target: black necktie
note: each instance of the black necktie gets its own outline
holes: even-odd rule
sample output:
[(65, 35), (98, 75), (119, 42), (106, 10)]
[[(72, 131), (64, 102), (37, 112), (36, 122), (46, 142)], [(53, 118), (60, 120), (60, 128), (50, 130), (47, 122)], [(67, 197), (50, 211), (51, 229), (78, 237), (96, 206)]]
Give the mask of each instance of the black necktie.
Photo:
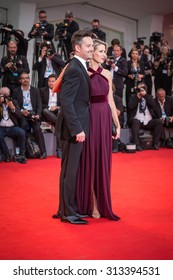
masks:
[(89, 62), (86, 62), (86, 67), (88, 70), (89, 66)]
[(146, 104), (146, 100), (143, 98), (141, 98), (139, 108), (139, 112), (144, 114), (145, 116)]

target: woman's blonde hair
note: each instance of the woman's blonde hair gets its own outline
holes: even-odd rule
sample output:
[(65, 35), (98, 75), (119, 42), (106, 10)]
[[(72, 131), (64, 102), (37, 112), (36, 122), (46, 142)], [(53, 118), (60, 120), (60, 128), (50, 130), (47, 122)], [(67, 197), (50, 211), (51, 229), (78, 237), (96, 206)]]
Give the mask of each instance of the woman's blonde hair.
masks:
[(94, 51), (95, 51), (98, 45), (104, 45), (105, 47), (107, 53), (108, 46), (109, 45), (105, 42), (99, 39), (93, 39), (93, 43)]

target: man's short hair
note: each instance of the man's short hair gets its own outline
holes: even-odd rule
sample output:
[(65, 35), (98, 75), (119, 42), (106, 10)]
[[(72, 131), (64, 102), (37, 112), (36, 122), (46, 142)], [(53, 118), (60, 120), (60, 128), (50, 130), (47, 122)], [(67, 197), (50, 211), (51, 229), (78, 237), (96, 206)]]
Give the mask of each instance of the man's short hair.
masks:
[(52, 74), (48, 76), (48, 81), (51, 77), (52, 78), (58, 79), (57, 78), (56, 74)]
[(46, 11), (45, 10), (41, 10), (40, 9), (39, 14), (46, 13)]
[(97, 19), (93, 19), (92, 22), (93, 23), (94, 22), (98, 22), (96, 23), (100, 24), (100, 21)]
[(70, 11), (68, 11), (65, 13), (65, 17), (72, 18), (73, 18), (73, 13)]
[(82, 41), (84, 37), (91, 37), (92, 39), (92, 32), (89, 30), (79, 30), (75, 32), (74, 32), (71, 39), (72, 46), (73, 50), (75, 49), (75, 45), (81, 45)]

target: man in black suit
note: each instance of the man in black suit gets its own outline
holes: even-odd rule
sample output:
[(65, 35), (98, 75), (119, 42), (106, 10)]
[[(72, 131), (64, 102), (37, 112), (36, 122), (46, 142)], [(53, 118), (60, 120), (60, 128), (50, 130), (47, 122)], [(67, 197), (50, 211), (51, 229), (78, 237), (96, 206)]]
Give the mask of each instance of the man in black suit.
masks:
[(36, 55), (36, 59), (38, 59), (39, 53), (40, 44), (44, 41), (47, 42), (51, 42), (52, 48), (54, 51), (55, 53), (55, 48), (53, 43), (52, 40), (54, 37), (54, 25), (49, 23), (47, 20), (47, 15), (46, 11), (42, 10), (40, 10), (39, 13), (39, 22), (33, 25), (28, 35), (28, 36), (30, 39), (35, 38), (35, 44), (36, 48), (35, 49)]
[(9, 41), (7, 45), (7, 48), (8, 52), (7, 56), (3, 57), (1, 61), (1, 70), (3, 74), (3, 78), (2, 85), (3, 87), (7, 87), (10, 89), (11, 95), (13, 92), (13, 90), (19, 86), (20, 86), (19, 77), (22, 72), (26, 72), (29, 73), (30, 71), (28, 62), (25, 56), (21, 55), (17, 55), (17, 49), (18, 51), (17, 42), (13, 41)]
[(17, 101), (21, 110), (23, 116), (20, 122), (20, 127), (24, 129), (27, 133), (27, 129), (29, 125), (32, 127), (35, 136), (39, 146), (41, 152), (41, 156), (40, 159), (44, 159), (47, 157), (45, 144), (43, 134), (40, 127), (40, 121), (42, 109), (42, 105), (39, 88), (35, 88), (31, 86), (30, 85), (30, 78), (28, 74), (24, 72), (20, 76), (20, 80), (21, 86), (14, 90), (13, 95), (13, 99)]
[(65, 54), (65, 60), (66, 60), (71, 57), (70, 56), (70, 55), (73, 50), (72, 47), (71, 40), (73, 33), (79, 30), (79, 25), (74, 19), (73, 13), (71, 11), (67, 11), (65, 14), (65, 18), (63, 22), (65, 27), (64, 29), (61, 33), (60, 38), (60, 46), (63, 42), (65, 45), (65, 49), (66, 47)]
[(52, 74), (56, 74), (56, 77), (58, 77), (62, 69), (65, 65), (65, 63), (62, 59), (61, 55), (58, 54), (53, 51), (50, 45), (44, 42), (44, 43), (41, 44), (41, 52), (39, 57), (35, 64), (33, 66), (33, 70), (37, 70), (38, 72), (38, 86), (39, 88), (46, 87), (47, 85), (48, 77)]
[(20, 109), (17, 102), (10, 97), (10, 92), (9, 88), (3, 86), (0, 90), (0, 151), (2, 152), (1, 156), (1, 160), (5, 159), (6, 163), (11, 161), (11, 159), (8, 148), (5, 141), (5, 137), (7, 136), (14, 139), (16, 142), (16, 147), (15, 152), (14, 161), (21, 163), (26, 163), (25, 152), (25, 131), (21, 128), (19, 127), (19, 123), (22, 116)]
[[(55, 127), (57, 120), (57, 116), (60, 111), (60, 95), (59, 93), (55, 93), (53, 94), (52, 90), (56, 80), (56, 76), (57, 75), (53, 74), (48, 77), (48, 86), (40, 89), (40, 93), (42, 101), (42, 115), (44, 116), (45, 120), (52, 123), (54, 127)], [(57, 137), (57, 147), (56, 151), (58, 159), (59, 158), (63, 157), (62, 156), (61, 146), (59, 137)]]
[(118, 45), (116, 45), (113, 47), (114, 55), (114, 59), (112, 63), (110, 65), (110, 72), (112, 73), (113, 83), (116, 89), (116, 95), (122, 98), (123, 98), (124, 79), (127, 75), (128, 72), (127, 63), (126, 59), (121, 56), (122, 52), (122, 47)]
[(106, 42), (106, 33), (101, 30), (100, 27), (100, 21), (98, 19), (94, 19), (93, 21), (92, 19), (92, 28), (91, 32), (95, 35), (96, 35), (97, 38), (105, 42)]
[[(112, 46), (108, 47), (107, 54), (108, 57), (114, 57), (114, 53), (113, 49), (115, 45), (120, 46), (120, 42), (119, 39), (116, 38), (112, 39), (111, 44), (111, 45)], [(126, 51), (125, 48), (122, 47), (122, 52), (121, 56), (126, 59), (127, 59)]]
[(161, 88), (159, 88), (158, 90), (157, 88), (156, 97), (154, 99), (155, 104), (155, 108), (158, 119), (159, 118), (164, 120), (167, 116), (172, 124), (173, 121), (173, 100), (172, 96), (167, 96), (166, 93), (165, 89)]
[(128, 105), (129, 113), (128, 124), (131, 128), (132, 134), (132, 140), (135, 145), (136, 143), (136, 150), (138, 151), (142, 151), (142, 147), (140, 146), (139, 131), (141, 127), (145, 130), (151, 130), (153, 134), (153, 150), (158, 150), (159, 148), (159, 142), (162, 132), (162, 120), (158, 119), (155, 113), (155, 109), (153, 97), (152, 96), (147, 94), (147, 88), (145, 84), (141, 82), (141, 83), (138, 84), (137, 89), (137, 93), (133, 94), (131, 94)]
[(64, 74), (62, 84), (60, 95), (60, 100), (62, 111), (57, 128), (61, 135), (62, 145), (62, 165), (60, 179), (59, 211), (52, 218), (57, 218), (60, 216), (62, 222), (68, 222), (72, 224), (87, 224), (86, 220), (81, 219), (81, 217), (77, 212), (77, 207), (75, 199), (76, 183), (77, 174), (83, 143), (89, 132), (89, 100), (90, 96), (89, 92), (90, 88), (90, 80), (87, 72), (86, 61), (92, 58), (93, 50), (93, 42), (91, 37), (92, 35), (90, 31), (80, 30), (73, 34), (72, 39), (72, 44), (74, 52), (74, 56), (67, 67)]
[[(158, 89), (157, 90), (155, 99), (154, 97), (155, 107), (155, 111), (158, 118), (162, 120), (164, 128), (165, 127), (169, 127), (167, 128), (172, 129), (173, 127), (173, 97), (171, 96), (166, 95), (166, 93), (165, 89), (161, 88), (160, 88)], [(163, 133), (163, 135), (161, 137), (162, 142), (161, 145), (163, 146), (165, 145), (166, 137), (166, 133)], [(166, 130), (164, 131), (166, 132)]]

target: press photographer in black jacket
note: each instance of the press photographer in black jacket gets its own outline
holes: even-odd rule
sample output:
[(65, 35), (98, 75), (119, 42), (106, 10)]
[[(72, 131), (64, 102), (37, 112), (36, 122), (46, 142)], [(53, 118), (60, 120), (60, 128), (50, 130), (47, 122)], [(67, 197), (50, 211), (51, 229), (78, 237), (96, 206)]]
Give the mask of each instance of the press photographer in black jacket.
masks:
[(17, 55), (17, 42), (13, 41), (9, 41), (7, 45), (7, 48), (8, 52), (7, 56), (3, 57), (1, 61), (1, 70), (3, 74), (2, 86), (8, 87), (10, 90), (12, 95), (13, 90), (17, 87), (20, 86), (19, 77), (22, 72), (26, 72), (28, 73), (30, 72), (28, 62), (25, 56), (19, 55)]
[(3, 86), (0, 90), (0, 149), (2, 153), (2, 157), (1, 160), (5, 160), (6, 162), (10, 162), (11, 160), (10, 154), (8, 148), (8, 147), (5, 141), (5, 137), (7, 136), (14, 139), (16, 142), (16, 146), (20, 149), (17, 151), (16, 147), (16, 151), (19, 153), (14, 156), (14, 161), (22, 163), (26, 163), (25, 152), (25, 131), (21, 128), (19, 127), (19, 123), (22, 117), (22, 114), (18, 105), (17, 101), (13, 100), (13, 102), (10, 96), (10, 92), (9, 88)]

